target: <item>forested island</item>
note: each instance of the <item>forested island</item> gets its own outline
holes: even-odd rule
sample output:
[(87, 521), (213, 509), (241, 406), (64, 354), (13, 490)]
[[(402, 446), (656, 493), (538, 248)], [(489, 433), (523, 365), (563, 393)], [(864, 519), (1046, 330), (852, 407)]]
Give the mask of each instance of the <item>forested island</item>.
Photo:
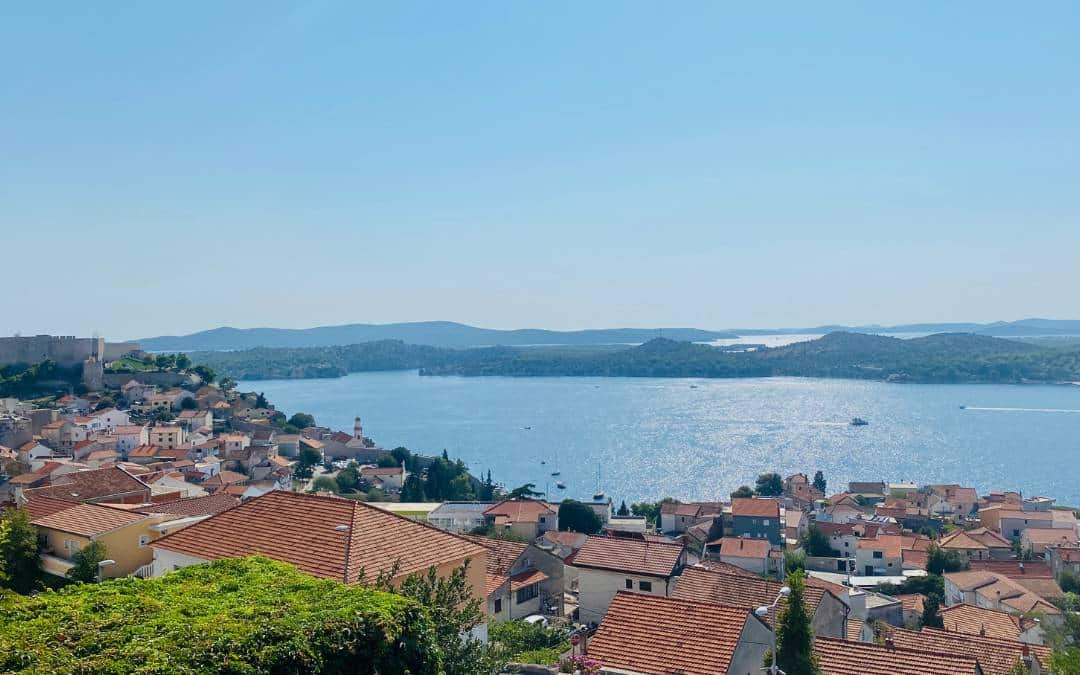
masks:
[(736, 349), (658, 338), (637, 346), (501, 347), (458, 349), (413, 345), (392, 339), (345, 346), (305, 348), (260, 348), (230, 352), (194, 352), (191, 359), (237, 380), (337, 377), (350, 373), (385, 370), (418, 370), (422, 376), (578, 376), (727, 378), (788, 376), (846, 378), (919, 383), (1055, 383), (1080, 381), (1080, 346), (1055, 347), (969, 334), (939, 334), (909, 339), (837, 331), (815, 340), (773, 348)]

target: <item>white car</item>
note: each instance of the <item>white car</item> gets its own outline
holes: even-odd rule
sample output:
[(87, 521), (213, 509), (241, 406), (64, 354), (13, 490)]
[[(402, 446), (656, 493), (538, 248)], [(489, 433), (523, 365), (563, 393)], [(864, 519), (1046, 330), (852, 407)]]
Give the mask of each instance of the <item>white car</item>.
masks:
[(539, 625), (545, 628), (549, 627), (549, 622), (546, 617), (538, 614), (534, 614), (526, 617), (522, 620), (526, 623), (532, 625)]

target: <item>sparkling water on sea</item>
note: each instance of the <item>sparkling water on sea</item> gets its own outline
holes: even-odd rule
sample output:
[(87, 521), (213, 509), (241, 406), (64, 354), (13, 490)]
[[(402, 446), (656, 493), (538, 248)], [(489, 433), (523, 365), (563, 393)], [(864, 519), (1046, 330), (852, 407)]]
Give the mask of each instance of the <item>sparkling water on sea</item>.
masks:
[[(765, 471), (825, 473), (830, 491), (839, 490), (850, 480), (910, 480), (918, 482), (958, 482), (984, 491), (1007, 488), (1057, 497), (1059, 504), (1080, 505), (1080, 386), (916, 385), (833, 379), (779, 378), (739, 379), (422, 377), (412, 371), (355, 374), (336, 379), (242, 381), (241, 390), (263, 391), (274, 405), (289, 414), (299, 411), (313, 414), (319, 424), (350, 431), (357, 413), (363, 418), (365, 433), (383, 447), (403, 446), (428, 455), (446, 450), (452, 458), (462, 458), (477, 476), (490, 469), (496, 481), (511, 487), (530, 482), (557, 497), (589, 498), (598, 485), (618, 502), (674, 496), (684, 499), (718, 499)], [(870, 425), (856, 428), (848, 423), (855, 416), (866, 419)], [(555, 489), (557, 479), (566, 483), (566, 490)]]

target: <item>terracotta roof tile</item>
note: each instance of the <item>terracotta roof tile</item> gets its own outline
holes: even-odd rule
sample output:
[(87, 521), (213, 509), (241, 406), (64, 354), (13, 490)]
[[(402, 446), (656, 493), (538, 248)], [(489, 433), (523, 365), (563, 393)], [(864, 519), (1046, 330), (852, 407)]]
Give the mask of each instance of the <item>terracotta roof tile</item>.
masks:
[(732, 501), (732, 516), (747, 516), (752, 517), (775, 518), (779, 518), (779, 501), (775, 499), (765, 498), (734, 498)]
[(1018, 617), (999, 610), (989, 609), (966, 604), (958, 604), (942, 608), (939, 611), (946, 631), (1008, 640), (1019, 641), (1021, 631)]
[(1007, 675), (1023, 655), (1025, 648), (1038, 659), (1043, 668), (1047, 668), (1050, 649), (1043, 646), (1029, 645), (1016, 641), (1003, 640), (943, 631), (925, 627), (919, 632), (896, 628), (890, 631), (890, 636), (894, 644), (899, 648), (969, 657), (978, 661), (985, 675)]
[(456, 562), (466, 558), (483, 558), (486, 565), (486, 549), (463, 538), (359, 502), (344, 499), (279, 491), (272, 491), (155, 541), (154, 546), (209, 560), (259, 554), (294, 565), (304, 573), (356, 583), (363, 573), (369, 581), (382, 573), (391, 571), (397, 562), (399, 576), (423, 571), (434, 565)]
[(771, 546), (767, 540), (761, 539), (755, 539), (744, 537), (726, 537), (719, 540), (720, 548), (719, 555), (723, 557), (741, 557), (748, 558), (763, 559), (768, 556)]
[(510, 591), (514, 592), (520, 589), (543, 581), (549, 578), (545, 573), (539, 570), (533, 569), (524, 571), (510, 577)]
[(729, 574), (737, 576), (744, 576), (754, 578), (758, 576), (751, 572), (735, 565), (717, 560), (707, 559), (699, 562), (696, 566), (710, 570)]
[(150, 491), (148, 486), (122, 469), (115, 467), (78, 471), (64, 474), (53, 479), (50, 486), (27, 490), (26, 497), (45, 496), (69, 500), (88, 501), (101, 500), (136, 493), (144, 493), (148, 499)]
[(144, 520), (146, 516), (139, 514), (95, 504), (71, 502), (47, 497), (38, 497), (28, 501), (26, 507), (30, 514), (34, 525), (40, 528), (52, 529), (88, 537), (95, 536)]
[(238, 505), (240, 501), (234, 497), (223, 492), (212, 495), (187, 498), (140, 507), (137, 509), (143, 513), (161, 513), (182, 516), (190, 516), (213, 515)]
[(699, 603), (647, 595), (619, 592), (615, 596), (595, 635), (589, 642), (589, 656), (598, 659), (604, 666), (649, 675), (666, 675), (670, 673), (685, 675), (711, 675), (727, 672), (746, 621), (757, 621), (746, 609), (707, 603)]
[[(710, 602), (751, 609), (770, 604), (776, 599), (782, 584), (774, 580), (743, 575), (727, 574), (695, 566), (686, 568), (677, 581), (672, 597), (680, 599), (701, 602)], [(813, 614), (816, 610), (827, 590), (807, 582), (805, 595), (808, 612)]]
[(850, 641), (857, 642), (861, 641), (861, 634), (865, 622), (862, 620), (854, 618), (849, 618), (846, 625), (846, 639)]
[(650, 542), (639, 539), (615, 537), (596, 537), (590, 536), (574, 556), (572, 564), (579, 567), (587, 567), (634, 573), (659, 577), (670, 577), (675, 573), (684, 550), (683, 545)]
[(987, 571), (997, 573), (1012, 579), (1021, 578), (1053, 578), (1053, 573), (1046, 561), (1030, 561), (990, 560), (988, 561), (970, 561), (970, 570)]
[(507, 519), (503, 522), (538, 522), (541, 516), (549, 517), (557, 513), (555, 508), (547, 502), (531, 500), (506, 500), (493, 505), (484, 510), (484, 516), (501, 517)]
[(950, 654), (889, 648), (881, 645), (820, 637), (814, 641), (814, 652), (821, 670), (829, 675), (974, 675), (978, 672), (975, 658)]
[(485, 581), (485, 593), (489, 596), (498, 590), (510, 579), (509, 571), (513, 565), (529, 546), (525, 543), (470, 535), (462, 535), (468, 540), (486, 548), (488, 552)]

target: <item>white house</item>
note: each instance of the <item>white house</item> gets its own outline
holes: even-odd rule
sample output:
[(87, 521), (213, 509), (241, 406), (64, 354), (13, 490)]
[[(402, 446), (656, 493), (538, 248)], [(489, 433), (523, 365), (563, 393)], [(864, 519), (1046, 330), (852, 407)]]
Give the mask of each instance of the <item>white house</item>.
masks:
[(617, 592), (624, 591), (668, 597), (673, 591), (675, 579), (686, 563), (686, 550), (683, 545), (652, 542), (641, 539), (614, 537), (589, 537), (573, 557), (570, 565), (577, 571), (579, 595), (579, 618), (582, 623), (599, 623)]

